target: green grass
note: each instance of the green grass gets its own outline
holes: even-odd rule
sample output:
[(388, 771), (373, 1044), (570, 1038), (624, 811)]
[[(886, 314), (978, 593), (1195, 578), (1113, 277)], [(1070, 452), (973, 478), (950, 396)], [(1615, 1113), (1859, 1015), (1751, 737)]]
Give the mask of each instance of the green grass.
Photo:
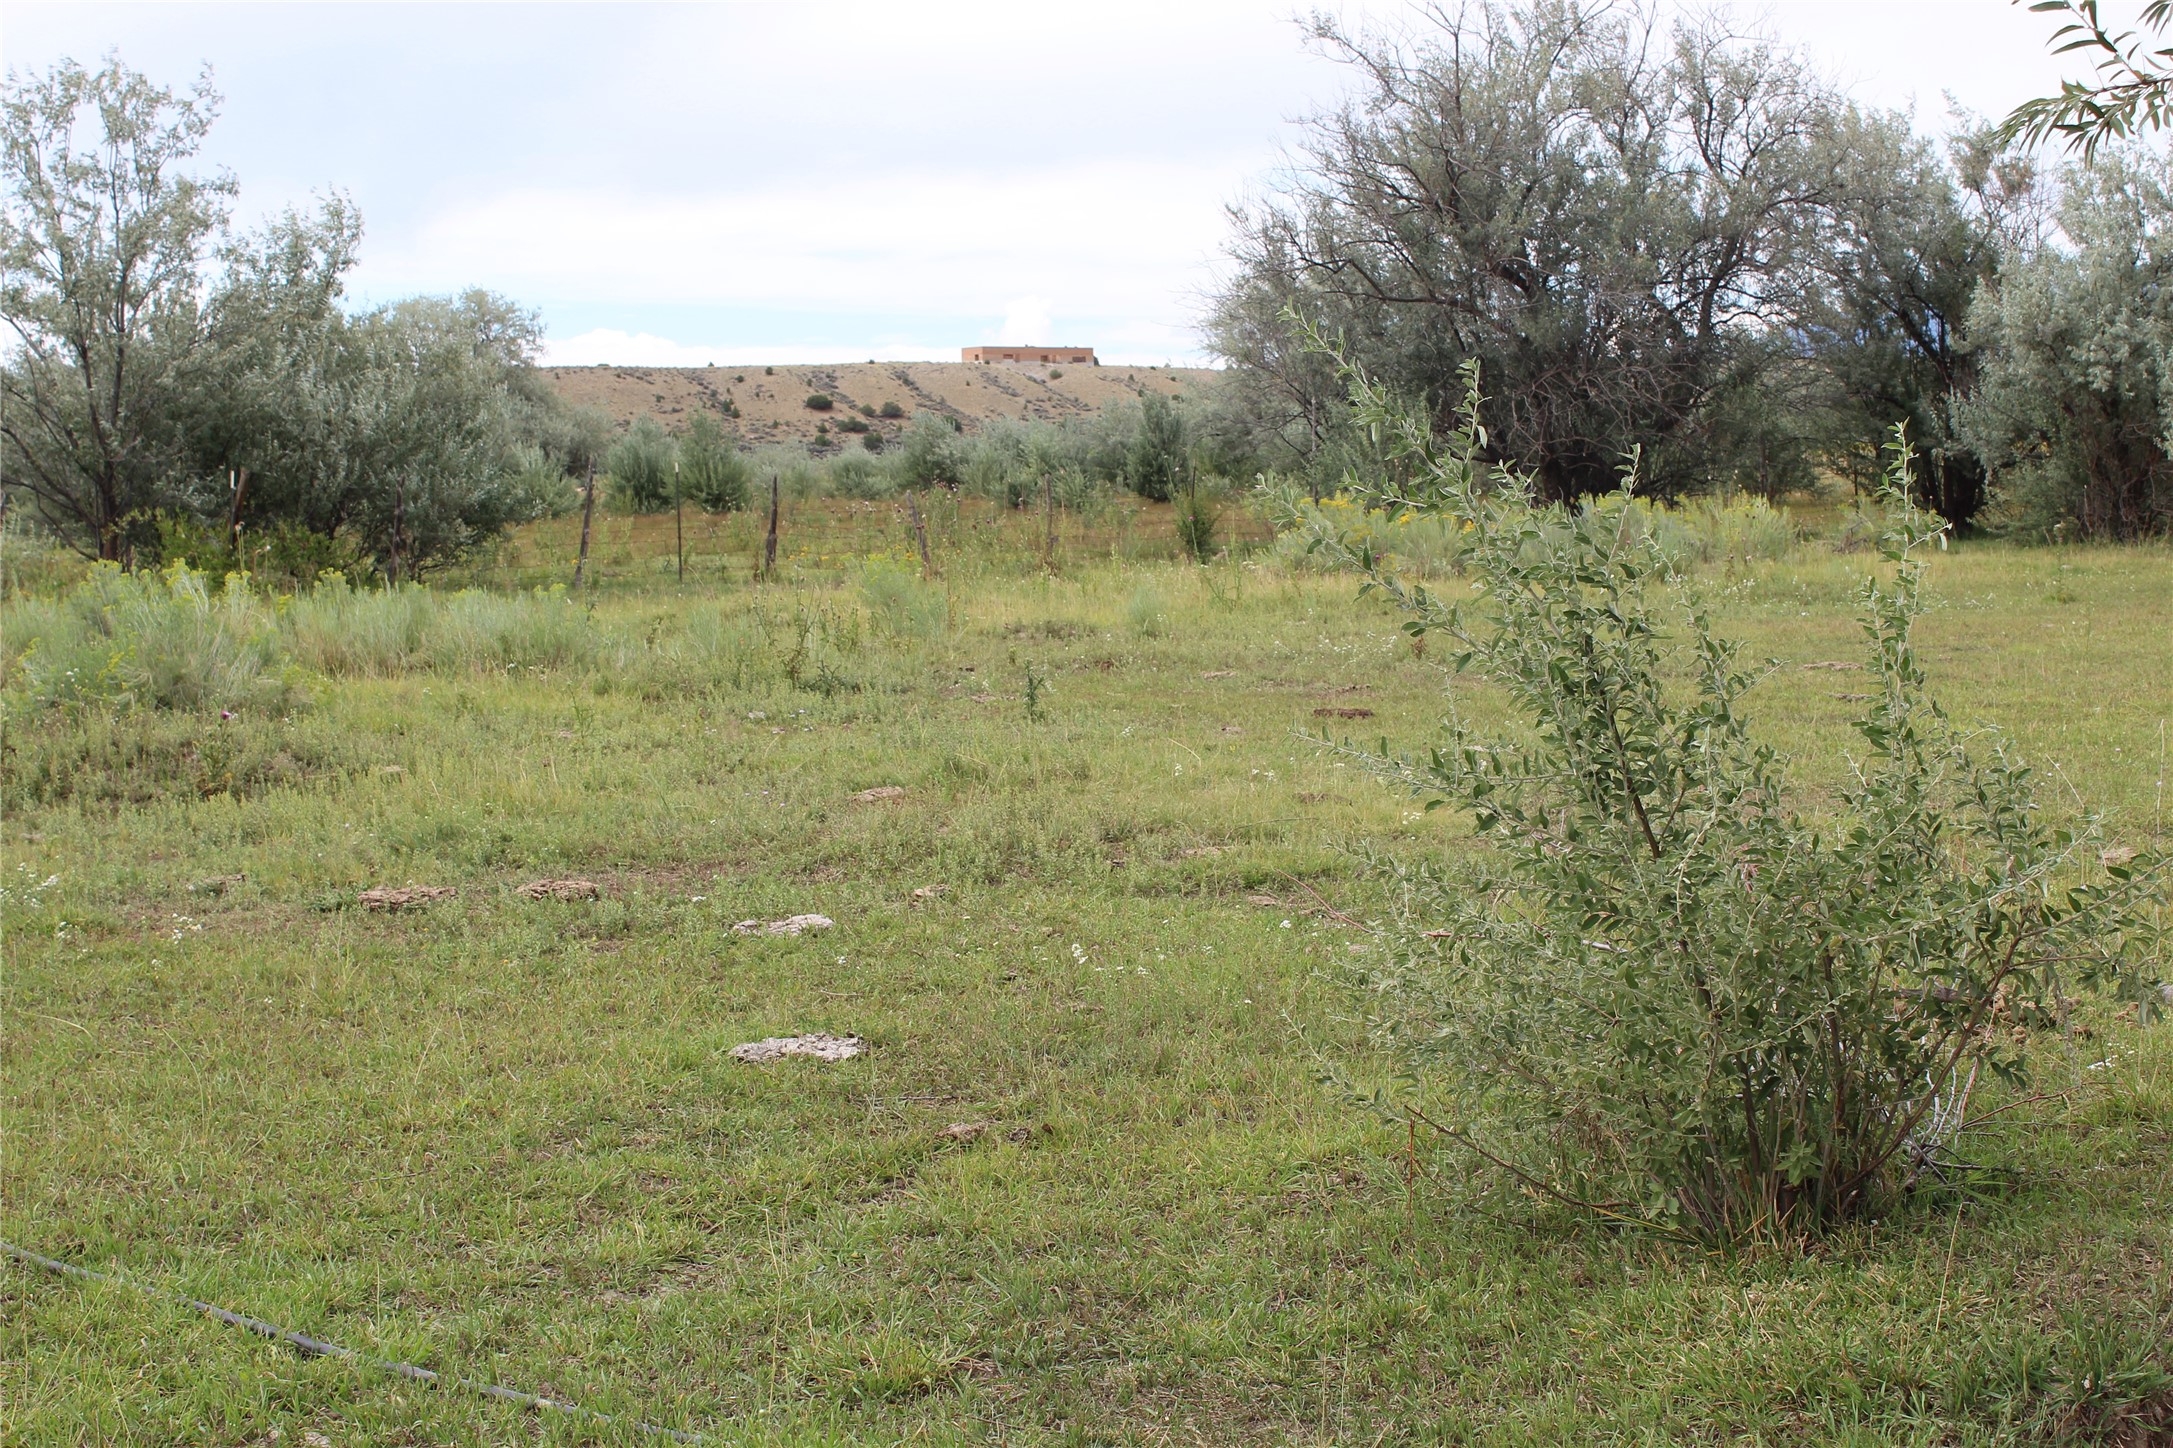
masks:
[[(738, 1442), (2144, 1443), (2173, 1430), (2173, 1052), (2165, 1035), (2085, 1007), (2088, 1038), (2041, 1041), (2036, 1093), (1969, 1138), (2008, 1186), (1924, 1203), (1817, 1248), (1720, 1259), (1608, 1233), (1474, 1183), (1470, 1161), (1386, 1131), (1320, 1081), (1324, 1064), (1369, 1076), (1358, 1007), (1332, 980), (1365, 937), (1316, 907), (1312, 891), (1360, 919), (1387, 909), (1358, 854), (1461, 850), (1456, 826), (1331, 763), (1297, 735), (1322, 728), (1420, 744), (1443, 711), (1444, 675), (1338, 578), (1070, 554), (1059, 577), (953, 561), (938, 610), (813, 545), (784, 585), (748, 587), (744, 538), (679, 593), (660, 581), (653, 519), (594, 604), (595, 649), (532, 668), (461, 648), (315, 683), (293, 714), (15, 715), (8, 727), (4, 1205), (8, 1240), (356, 1347)], [(632, 1441), (625, 1435), (295, 1356), (151, 1297), (0, 1269), (7, 1442), (236, 1444)], [(2173, 682), (2173, 554), (1970, 547), (1939, 560), (1924, 652), (1949, 710), (2006, 728), (2041, 765), (2047, 806), (2108, 810), (2117, 839), (2173, 844), (2164, 795)], [(1817, 553), (1708, 578), (1730, 629), (1793, 665), (1855, 658), (1849, 591), (1864, 562)], [(1762, 717), (1814, 788), (1842, 766), (1851, 673), (1787, 667), (1767, 687)], [(846, 1064), (737, 1065), (733, 1044), (815, 1029), (864, 1034), (872, 1051)], [(360, 888), (454, 884), (456, 900), (390, 916), (353, 908)], [(733, 936), (733, 921), (811, 911), (839, 925), (798, 941)], [(568, 873), (602, 883), (600, 902), (530, 902), (514, 886)], [(1028, 665), (1051, 684), (1032, 723), (1023, 698)], [(863, 806), (851, 794), (891, 783), (905, 799)]]

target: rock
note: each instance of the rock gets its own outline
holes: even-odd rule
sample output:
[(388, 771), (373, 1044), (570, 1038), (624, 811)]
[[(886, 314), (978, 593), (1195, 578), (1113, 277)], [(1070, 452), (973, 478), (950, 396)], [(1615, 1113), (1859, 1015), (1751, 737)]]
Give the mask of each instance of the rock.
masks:
[(1227, 669), (1203, 672), (1200, 676), (1202, 680), (1212, 680), (1233, 677), (1236, 671)]
[(2126, 865), (2138, 857), (2139, 851), (2133, 847), (2124, 845), (2115, 845), (2101, 851), (2099, 857), (2101, 864), (2108, 866)]
[(565, 901), (600, 898), (600, 888), (595, 882), (584, 879), (567, 878), (563, 879), (544, 879), (519, 886), (517, 893), (532, 899), (551, 899)]
[(784, 936), (797, 936), (809, 931), (818, 931), (830, 928), (836, 923), (829, 918), (818, 914), (801, 914), (766, 923), (757, 919), (745, 920), (735, 923), (731, 930), (737, 934)]
[(852, 800), (858, 803), (876, 803), (903, 798), (907, 792), (905, 788), (897, 786), (881, 786), (865, 790), (853, 795)]
[(729, 1053), (734, 1060), (761, 1065), (787, 1057), (806, 1057), (828, 1062), (841, 1061), (864, 1053), (867, 1048), (864, 1040), (856, 1035), (836, 1036), (825, 1032), (799, 1036), (771, 1038), (735, 1046)]
[(961, 1143), (969, 1143), (988, 1133), (994, 1123), (985, 1121), (953, 1122), (937, 1134), (940, 1139)]
[(941, 883), (927, 886), (915, 888), (911, 893), (911, 899), (915, 902), (920, 902), (935, 898), (947, 892), (948, 886)]
[(374, 888), (360, 892), (359, 901), (367, 909), (381, 911), (396, 911), (416, 905), (426, 904), (457, 895), (457, 887), (411, 886), (396, 888)]

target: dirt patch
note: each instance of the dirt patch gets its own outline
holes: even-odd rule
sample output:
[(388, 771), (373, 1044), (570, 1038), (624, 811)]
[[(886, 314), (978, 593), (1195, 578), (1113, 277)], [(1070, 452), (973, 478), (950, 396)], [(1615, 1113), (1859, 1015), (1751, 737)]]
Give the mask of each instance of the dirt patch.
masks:
[(379, 887), (361, 891), (358, 902), (367, 910), (393, 912), (457, 896), (457, 887), (410, 886), (394, 888)]
[(902, 786), (880, 786), (858, 792), (851, 797), (854, 802), (863, 804), (884, 802), (904, 798), (908, 791)]
[(1313, 709), (1313, 716), (1319, 718), (1364, 719), (1374, 717), (1374, 711), (1370, 708), (1351, 706), (1324, 706)]
[(601, 894), (600, 888), (595, 882), (585, 879), (566, 878), (538, 880), (519, 886), (516, 892), (528, 898), (539, 900), (547, 899), (565, 901), (599, 899)]

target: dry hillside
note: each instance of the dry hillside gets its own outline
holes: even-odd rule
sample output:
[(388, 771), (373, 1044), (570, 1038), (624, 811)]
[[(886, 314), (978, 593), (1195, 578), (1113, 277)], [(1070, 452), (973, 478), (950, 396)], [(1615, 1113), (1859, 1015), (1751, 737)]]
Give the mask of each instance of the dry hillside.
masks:
[[(721, 419), (748, 445), (813, 438), (825, 418), (834, 432), (840, 420), (896, 402), (904, 417), (871, 422), (882, 433), (893, 436), (915, 412), (934, 412), (972, 427), (995, 416), (1052, 421), (1093, 413), (1148, 389), (1174, 395), (1199, 386), (1216, 374), (1208, 369), (913, 362), (809, 366), (676, 368), (613, 366), (544, 368), (559, 393), (572, 405), (599, 405), (623, 427), (645, 412), (675, 431), (698, 408), (739, 414)], [(821, 392), (835, 401), (828, 413), (807, 408), (806, 398)]]

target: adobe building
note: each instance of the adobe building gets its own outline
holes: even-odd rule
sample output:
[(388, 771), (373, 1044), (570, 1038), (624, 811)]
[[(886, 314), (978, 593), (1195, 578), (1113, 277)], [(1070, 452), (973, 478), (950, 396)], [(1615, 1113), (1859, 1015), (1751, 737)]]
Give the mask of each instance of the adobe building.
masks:
[(1076, 347), (1049, 347), (1025, 345), (971, 346), (962, 348), (962, 361), (968, 363), (1004, 362), (1059, 363), (1099, 365), (1093, 349)]

